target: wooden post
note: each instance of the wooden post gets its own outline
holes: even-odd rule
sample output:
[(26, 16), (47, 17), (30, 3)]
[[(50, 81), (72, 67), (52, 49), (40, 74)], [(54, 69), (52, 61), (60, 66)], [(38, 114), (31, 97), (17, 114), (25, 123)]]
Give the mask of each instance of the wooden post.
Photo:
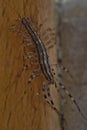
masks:
[[(36, 23), (37, 28), (39, 23), (43, 24), (43, 26), (40, 31), (40, 35), (49, 28), (53, 28), (55, 33), (56, 31), (56, 27), (55, 29), (56, 23), (54, 22), (55, 20), (55, 16), (53, 6), (53, 4), (51, 0), (47, 1), (48, 0), (27, 0), (29, 1), (21, 0), (16, 0), (13, 2), (12, 0), (8, 1), (3, 1), (1, 0), (0, 3), (1, 6), (0, 11), (0, 16), (1, 21), (0, 28), (0, 58), (1, 56), (0, 65), (0, 129), (3, 130), (56, 130), (60, 130), (59, 116), (58, 115), (46, 102), (43, 97), (42, 90), (42, 82), (45, 80), (43, 76), (33, 80), (31, 84), (27, 84), (27, 82), (31, 73), (34, 68), (32, 67), (29, 71), (29, 69), (24, 71), (21, 73), (22, 68), (23, 70), (23, 38), (16, 34), (16, 31), (13, 33), (10, 27), (13, 25), (15, 20), (18, 19), (19, 15), (22, 17), (27, 17), (32, 18)], [(56, 46), (51, 49), (47, 50), (51, 63), (57, 63), (57, 55), (56, 50), (57, 46)], [(51, 85), (51, 93), (54, 100), (57, 108), (58, 108), (59, 100), (58, 95), (54, 86), (55, 85)], [(56, 74), (58, 70), (54, 67)], [(46, 40), (46, 39), (43, 38), (44, 36), (41, 37), (44, 39), (44, 44)], [(47, 35), (51, 37), (49, 33)]]

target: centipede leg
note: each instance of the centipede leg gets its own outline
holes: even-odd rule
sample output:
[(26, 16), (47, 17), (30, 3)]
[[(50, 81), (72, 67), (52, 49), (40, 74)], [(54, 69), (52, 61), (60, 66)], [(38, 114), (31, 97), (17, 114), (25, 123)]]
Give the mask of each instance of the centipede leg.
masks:
[(67, 126), (67, 122), (65, 121), (64, 114), (62, 113), (56, 108), (50, 93), (49, 84), (45, 85), (47, 84), (43, 84), (42, 89), (44, 97), (44, 98), (48, 104), (49, 104), (52, 109), (54, 109), (55, 112), (59, 115), (60, 121), (61, 129), (64, 130), (64, 122), (65, 122)]
[(43, 83), (42, 88), (43, 93), (44, 97), (44, 98), (49, 105), (50, 105), (52, 109), (54, 109), (59, 116), (61, 116), (61, 114), (57, 108), (56, 108), (53, 100), (51, 96), (49, 87), (47, 86), (50, 84), (45, 85), (47, 84)]
[(34, 79), (40, 76), (38, 72), (36, 71), (37, 72), (33, 72), (30, 76), (28, 80), (29, 85), (32, 81)]
[(36, 56), (35, 53), (31, 52), (27, 52), (27, 54), (25, 50), (24, 54), (25, 53), (23, 57), (24, 60), (34, 58)]
[[(48, 49), (53, 47), (53, 46), (57, 43), (53, 41), (56, 41), (56, 32), (53, 32), (56, 30), (49, 28), (44, 32), (43, 33), (42, 35), (44, 39), (47, 39), (45, 40), (46, 44), (46, 48)], [(47, 33), (48, 33), (48, 34), (47, 35)]]
[(60, 69), (67, 73), (67, 75), (68, 73), (72, 80), (73, 79), (76, 83), (76, 81), (73, 77), (69, 70), (64, 66), (62, 64), (62, 59), (59, 58), (58, 61)]
[[(34, 56), (36, 55), (24, 55), (23, 58), (24, 64), (26, 67), (25, 61), (29, 59), (30, 60), (28, 65), (27, 63), (27, 66), (37, 65), (38, 65), (38, 61), (37, 57)], [(29, 67), (27, 67), (27, 68), (28, 68)]]
[(24, 45), (27, 46), (31, 46), (33, 44), (31, 40), (28, 38), (27, 38), (23, 40)]
[(69, 92), (64, 85), (60, 82), (59, 83), (60, 88), (64, 90), (64, 91), (70, 98), (77, 108), (81, 115), (86, 121), (87, 119), (83, 114), (79, 106), (74, 98)]
[(45, 18), (42, 22), (43, 23), (40, 23), (37, 29), (37, 31), (39, 31), (40, 32), (44, 25), (45, 26), (44, 22), (45, 24), (47, 20), (47, 18)]
[(56, 41), (55, 43), (48, 46), (47, 49), (48, 50), (49, 50), (55, 46), (56, 45)]
[(21, 36), (23, 36), (23, 38), (29, 38), (30, 36), (25, 29), (22, 23), (20, 22), (19, 22), (16, 24), (11, 26), (10, 30), (14, 32), (15, 32)]
[(54, 41), (49, 40), (46, 44), (47, 51), (48, 50), (49, 50), (55, 46), (56, 44), (56, 40), (55, 39), (51, 39)]
[[(66, 88), (62, 83), (60, 80), (59, 83), (60, 88), (59, 90), (57, 85), (55, 81), (55, 85), (56, 89), (57, 87), (58, 93), (60, 89), (63, 89), (66, 94), (68, 95), (71, 100), (75, 105), (83, 118), (86, 120), (87, 120), (87, 119), (82, 112), (79, 106), (74, 98)], [(59, 77), (61, 77), (61, 74), (59, 74)]]
[(42, 36), (45, 36), (43, 37), (47, 36), (47, 33), (53, 35), (55, 35), (55, 29), (53, 28), (47, 28), (42, 34)]

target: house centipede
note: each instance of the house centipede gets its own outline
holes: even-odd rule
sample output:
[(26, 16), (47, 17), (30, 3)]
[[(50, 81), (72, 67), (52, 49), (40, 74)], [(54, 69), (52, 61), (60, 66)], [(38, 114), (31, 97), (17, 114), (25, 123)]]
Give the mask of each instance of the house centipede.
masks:
[[(55, 80), (54, 82), (54, 77), (52, 72), (51, 65), (50, 66), (49, 61), (46, 49), (43, 42), (42, 41), (38, 34), (30, 24), (29, 20), (26, 18), (22, 18), (21, 21), (23, 25), (24, 25), (31, 36), (36, 46), (37, 51), (39, 59), (38, 60), (42, 71), (45, 77), (49, 82), (47, 85), (43, 83), (42, 89), (44, 93), (45, 91), (47, 92), (47, 96), (44, 94), (44, 97), (47, 101), (47, 97), (49, 98), (50, 94), (49, 90), (49, 86), (50, 84), (54, 84)], [(79, 107), (76, 102), (70, 94), (66, 89), (64, 85), (61, 83), (59, 83), (61, 90), (62, 88), (65, 92), (75, 104), (80, 113), (82, 113)], [(30, 83), (32, 82), (30, 81), (38, 76), (36, 72), (35, 72), (33, 73), (32, 73), (28, 81)], [(48, 102), (48, 101), (46, 102), (49, 104), (51, 104), (51, 107), (59, 114), (58, 110), (54, 107), (54, 103), (52, 100)], [(28, 68), (28, 65), (24, 65), (24, 70)], [(27, 45), (31, 46), (30, 45), (33, 43), (29, 43), (29, 41), (27, 41)], [(36, 43), (36, 42), (40, 44), (39, 47)], [(63, 70), (67, 71), (68, 70), (64, 70), (66, 69), (62, 67)], [(27, 26), (25, 25), (26, 21), (28, 26)], [(42, 56), (39, 54), (42, 53)], [(61, 75), (58, 76), (61, 77)], [(27, 58), (29, 57), (24, 57)], [(45, 55), (44, 53), (45, 51)], [(46, 60), (46, 64), (45, 62)], [(28, 30), (27, 28), (28, 27)], [(83, 117), (83, 114), (82, 115)]]
[[(57, 87), (57, 85), (54, 79), (54, 76), (50, 65), (48, 56), (46, 50), (45, 46), (39, 35), (37, 33), (32, 26), (28, 18), (22, 18), (21, 21), (22, 23), (25, 27), (27, 31), (31, 36), (33, 41), (34, 41), (34, 45), (35, 44), (38, 55), (38, 59), (42, 72), (47, 80), (48, 82), (48, 84), (44, 84), (43, 82), (43, 87), (42, 87), (43, 89), (41, 90), (45, 91), (46, 86), (48, 86), (52, 84), (55, 84), (56, 89)], [(76, 106), (78, 110), (83, 117), (84, 118), (86, 119), (82, 112), (81, 112), (80, 108), (77, 103), (75, 99), (73, 97), (68, 91), (68, 89), (67, 91), (65, 87), (60, 81), (59, 83), (60, 87), (64, 90), (67, 95), (69, 96)], [(52, 107), (54, 110), (55, 110), (59, 113), (57, 109), (56, 108), (55, 106), (54, 108), (54, 103), (51, 99), (50, 102), (48, 102)], [(51, 97), (50, 92), (49, 90), (48, 93), (47, 91), (48, 97)], [(67, 72), (69, 71), (65, 68), (63, 66), (62, 69), (66, 71)], [(34, 78), (36, 77), (34, 75), (34, 77), (32, 76), (31, 80)], [(44, 96), (46, 98), (47, 98), (45, 94)], [(49, 87), (47, 88), (49, 89)]]
[[(45, 92), (45, 89), (47, 91), (47, 96), (46, 95), (44, 93), (44, 97), (47, 101), (47, 98), (48, 95), (49, 98), (50, 96), (50, 101), (48, 101), (46, 102), (51, 105), (50, 106), (59, 114), (59, 112), (55, 106), (54, 107), (54, 103), (51, 97), (49, 87), (48, 88), (47, 90), (46, 87), (47, 86), (49, 86), (49, 85), (54, 83), (54, 78), (51, 68), (48, 58), (48, 57), (45, 46), (44, 45), (44, 44), (39, 36), (34, 30), (30, 23), (29, 19), (27, 18), (22, 18), (21, 23), (22, 21), (22, 23), (25, 27), (28, 32), (31, 36), (33, 40), (36, 47), (37, 52), (38, 56), (38, 59), (40, 66), (42, 72), (48, 82), (48, 84), (43, 83), (42, 91)], [(35, 77), (31, 76), (33, 77), (29, 78), (29, 81), (30, 83), (32, 79), (36, 77), (34, 76)]]

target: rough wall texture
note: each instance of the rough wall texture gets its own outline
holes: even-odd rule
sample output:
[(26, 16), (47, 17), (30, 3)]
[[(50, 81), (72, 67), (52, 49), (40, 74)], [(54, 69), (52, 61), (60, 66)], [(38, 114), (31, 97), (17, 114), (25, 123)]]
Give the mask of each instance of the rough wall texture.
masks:
[[(66, 1), (62, 1), (61, 10), (61, 19), (62, 17), (60, 32), (61, 30), (61, 37), (62, 51), (63, 65), (70, 70), (70, 72), (72, 75), (74, 79), (72, 80), (69, 76), (67, 73), (66, 75), (63, 71), (63, 81), (66, 87), (73, 96), (77, 102), (82, 112), (86, 117), (87, 119), (87, 1), (85, 0), (70, 0)], [(87, 130), (87, 120), (84, 120), (84, 119), (78, 111), (77, 107), (73, 104), (71, 100), (64, 94), (65, 102), (63, 105), (63, 109), (66, 121), (67, 121), (67, 126), (65, 126), (65, 130), (69, 129), (70, 130)], [(57, 6), (58, 16), (59, 14), (59, 5), (57, 0)], [(68, 129), (67, 127), (68, 125)]]

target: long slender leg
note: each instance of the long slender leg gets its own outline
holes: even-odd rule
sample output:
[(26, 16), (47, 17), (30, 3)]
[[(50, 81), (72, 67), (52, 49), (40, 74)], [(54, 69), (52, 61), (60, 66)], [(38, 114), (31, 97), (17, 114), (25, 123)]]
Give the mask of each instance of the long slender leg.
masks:
[(60, 69), (67, 73), (68, 73), (72, 80), (74, 80), (76, 84), (76, 81), (68, 69), (64, 66), (62, 64), (62, 59), (58, 59), (58, 61)]
[(25, 38), (29, 38), (30, 36), (25, 29), (22, 23), (20, 21), (16, 24), (11, 26), (10, 29), (11, 31), (17, 33), (19, 35), (23, 36)]
[[(55, 31), (49, 28), (43, 33), (43, 37), (45, 40), (47, 50), (48, 49), (49, 49), (55, 46), (56, 42), (56, 35), (55, 34), (57, 33), (53, 32)], [(47, 31), (48, 33), (48, 34), (46, 33)], [(50, 32), (51, 33), (49, 33), (49, 32)]]
[[(76, 83), (78, 83), (76, 81), (70, 72), (65, 66), (61, 65), (59, 66), (61, 70), (62, 70), (69, 75), (72, 80)], [(58, 66), (58, 64), (51, 64), (51, 66)], [(58, 76), (62, 78), (62, 74), (58, 74)], [(54, 71), (53, 67), (52, 70)]]
[(51, 84), (47, 84), (47, 86), (44, 82), (43, 84), (42, 89), (44, 97), (44, 98), (49, 105), (50, 105), (52, 109), (54, 109), (59, 116), (60, 117), (60, 121), (61, 129), (64, 130), (64, 122), (65, 122), (67, 126), (67, 122), (65, 121), (64, 114), (62, 113), (56, 108), (50, 93), (49, 85)]
[(28, 47), (29, 46), (33, 45), (33, 41), (32, 43), (31, 39), (27, 38), (26, 37), (23, 41), (24, 45)]
[(77, 108), (81, 115), (86, 121), (87, 119), (82, 112), (79, 106), (74, 98), (69, 92), (64, 85), (60, 82), (59, 83), (60, 88), (64, 90), (64, 91), (70, 98)]
[(54, 44), (49, 45), (47, 48), (47, 50), (49, 50), (55, 46), (56, 44), (56, 42), (54, 42)]
[(24, 57), (23, 55), (24, 60), (33, 58), (37, 55), (33, 52), (27, 52), (26, 54), (26, 50), (24, 55)]
[(44, 27), (47, 20), (47, 18), (46, 18), (41, 22), (43, 23), (40, 23), (37, 29), (37, 31), (39, 31), (40, 32), (43, 27), (43, 25)]
[(29, 61), (30, 65), (35, 64), (33, 65), (37, 64), (37, 58), (38, 60), (37, 55), (35, 48), (31, 48), (31, 49), (30, 51), (30, 47), (28, 47), (25, 43), (23, 50), (24, 53), (23, 58), (24, 63)]
[(76, 83), (77, 83), (75, 79), (70, 72), (65, 66), (62, 65), (60, 66), (63, 71), (69, 75), (72, 80)]
[[(46, 37), (45, 36), (47, 37), (47, 33), (53, 35), (55, 35), (55, 28), (52, 28), (48, 27), (43, 33), (42, 31), (42, 36)], [(49, 37), (49, 36), (48, 35), (48, 37)]]
[(33, 71), (33, 72), (30, 76), (28, 80), (29, 85), (31, 83), (33, 79), (38, 78), (40, 76), (39, 71), (40, 70), (37, 70)]
[(54, 102), (51, 96), (49, 87), (47, 86), (50, 84), (45, 85), (47, 84), (43, 83), (42, 88), (42, 93), (43, 91), (44, 98), (46, 101), (51, 107), (51, 108), (55, 110), (60, 117), (61, 115), (61, 114), (55, 106)]
[[(37, 56), (36, 58), (35, 55), (32, 55), (34, 53), (30, 53), (32, 54), (30, 55), (26, 54), (23, 56), (24, 63), (25, 67), (27, 65), (28, 67), (34, 65), (39, 65), (38, 62)], [(25, 61), (26, 63), (29, 58), (29, 64), (27, 64), (26, 65)]]
[[(82, 116), (86, 121), (87, 119), (83, 114), (79, 106), (74, 98), (66, 88), (62, 83), (61, 79), (59, 82), (60, 89), (63, 89), (64, 91), (70, 98), (75, 105)], [(55, 88), (57, 88), (58, 93), (59, 91), (58, 87), (55, 81)], [(60, 79), (62, 75), (60, 73), (59, 75)], [(52, 69), (52, 71), (53, 71), (53, 70)]]

